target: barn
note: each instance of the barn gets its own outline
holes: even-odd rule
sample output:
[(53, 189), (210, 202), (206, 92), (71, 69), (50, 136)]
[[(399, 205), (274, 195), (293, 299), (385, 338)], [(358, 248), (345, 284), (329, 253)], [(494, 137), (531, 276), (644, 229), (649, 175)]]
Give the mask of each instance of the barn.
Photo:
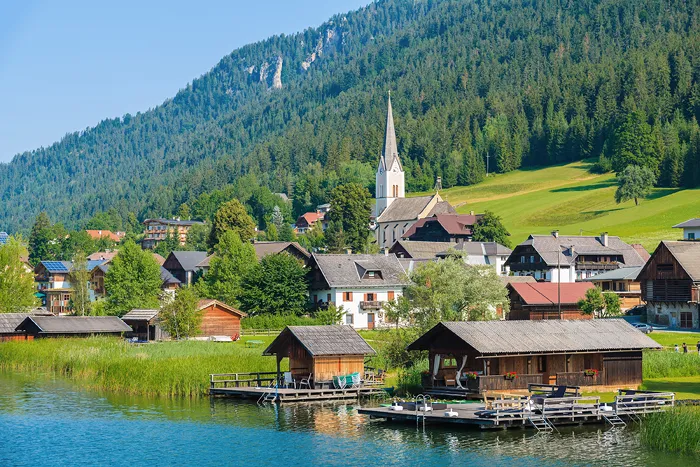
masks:
[(198, 308), (202, 313), (201, 336), (207, 337), (222, 336), (227, 336), (235, 340), (240, 336), (241, 330), (241, 318), (247, 316), (247, 314), (218, 300), (210, 299), (199, 300)]
[(642, 361), (644, 349), (660, 349), (660, 345), (622, 319), (592, 320), (483, 321), (479, 322), (441, 322), (407, 347), (410, 351), (429, 351), (429, 370), (422, 381), (426, 389), (462, 393), (480, 393), (495, 390), (527, 389), (529, 384), (548, 384), (566, 386), (597, 386), (636, 387), (642, 382)]

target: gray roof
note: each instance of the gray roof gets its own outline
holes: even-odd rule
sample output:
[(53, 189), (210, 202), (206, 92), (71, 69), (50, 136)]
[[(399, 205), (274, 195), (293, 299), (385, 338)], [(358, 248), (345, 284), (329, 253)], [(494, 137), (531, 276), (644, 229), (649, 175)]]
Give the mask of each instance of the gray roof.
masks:
[(425, 196), (406, 198), (399, 198), (394, 200), (380, 215), (376, 222), (382, 222), (413, 221), (418, 219), (419, 214), (424, 211), (435, 195)]
[(700, 282), (700, 242), (686, 241), (664, 241), (662, 242), (694, 282)]
[(357, 332), (353, 327), (345, 325), (328, 325), (324, 326), (287, 326), (263, 353), (263, 355), (286, 354), (289, 350), (289, 345), (292, 338), (296, 339), (312, 356), (347, 355), (376, 355), (375, 351)]
[(263, 242), (256, 241), (253, 245), (258, 259), (271, 254), (281, 253), (291, 247), (295, 249), (302, 255), (308, 258), (311, 254), (297, 242), (273, 241), (261, 241)]
[(440, 252), (440, 256), (444, 256), (449, 248), (459, 251), (465, 252), (470, 256), (507, 256), (511, 254), (512, 250), (496, 242), (462, 242), (457, 244), (453, 244), (447, 249)]
[[(380, 254), (361, 254), (357, 255), (339, 254), (313, 254), (312, 259), (316, 264), (330, 287), (381, 287), (402, 286), (406, 284), (407, 280), (405, 271), (395, 254), (384, 255)], [(364, 278), (366, 271), (380, 271), (382, 278)]]
[(28, 313), (0, 313), (0, 334), (11, 334), (16, 332), (17, 326), (29, 316), (52, 316), (52, 314), (45, 311), (36, 310)]
[(126, 321), (130, 320), (139, 321), (150, 321), (156, 318), (159, 314), (159, 310), (155, 309), (133, 309), (124, 315), (121, 319)]
[(678, 224), (673, 226), (673, 228), (687, 228), (700, 227), (700, 218), (694, 218), (687, 221)]
[(32, 321), (39, 329), (40, 333), (51, 334), (75, 334), (98, 333), (118, 333), (131, 331), (132, 329), (118, 317), (112, 316), (29, 316), (15, 329), (22, 331), (28, 321)]
[(390, 251), (394, 249), (395, 247), (400, 245), (413, 259), (434, 259), (438, 253), (445, 251), (450, 248), (456, 246), (456, 243), (446, 242), (414, 241), (403, 240), (397, 240), (391, 248)]
[(529, 283), (536, 282), (536, 279), (532, 276), (501, 276), (500, 278), (504, 285), (512, 283)]
[(612, 280), (630, 280), (634, 281), (637, 277), (643, 266), (639, 266), (637, 267), (625, 267), (607, 271), (603, 273), (597, 274), (591, 277), (584, 279), (584, 281), (593, 282), (605, 281)]
[[(531, 245), (549, 266), (556, 266), (558, 261), (557, 256), (561, 265), (569, 265), (574, 263), (578, 254), (622, 255), (625, 267), (643, 266), (646, 262), (635, 248), (623, 241), (618, 236), (608, 236), (608, 246), (603, 245), (601, 237), (591, 236), (561, 236), (556, 237), (552, 235), (532, 235), (518, 246)], [(574, 246), (574, 255), (571, 254), (570, 246)]]
[(174, 251), (170, 253), (172, 254), (176, 259), (181, 266), (183, 270), (188, 271), (192, 271), (196, 270), (201, 262), (207, 258), (208, 254), (204, 251)]
[(428, 349), (432, 340), (438, 338), (446, 329), (483, 355), (548, 353), (598, 351), (633, 350), (652, 348), (662, 348), (659, 344), (622, 319), (595, 319), (593, 320), (559, 320), (511, 321), (445, 322), (441, 322), (409, 346), (409, 350), (421, 350)]
[(162, 266), (160, 266), (160, 277), (164, 284), (179, 284), (182, 282), (174, 276), (166, 269)]

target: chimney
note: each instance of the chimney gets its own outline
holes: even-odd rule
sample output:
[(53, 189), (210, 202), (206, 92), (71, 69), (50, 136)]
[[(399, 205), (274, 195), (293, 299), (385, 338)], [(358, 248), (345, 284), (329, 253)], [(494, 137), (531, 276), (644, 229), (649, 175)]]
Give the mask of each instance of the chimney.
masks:
[(603, 246), (608, 247), (608, 233), (606, 232), (604, 232), (600, 234), (600, 240), (603, 245)]
[(575, 256), (575, 247), (574, 245), (570, 245), (570, 254), (572, 258)]
[(555, 230), (551, 232), (551, 235), (556, 238), (560, 237), (559, 236), (559, 231), (557, 230)]

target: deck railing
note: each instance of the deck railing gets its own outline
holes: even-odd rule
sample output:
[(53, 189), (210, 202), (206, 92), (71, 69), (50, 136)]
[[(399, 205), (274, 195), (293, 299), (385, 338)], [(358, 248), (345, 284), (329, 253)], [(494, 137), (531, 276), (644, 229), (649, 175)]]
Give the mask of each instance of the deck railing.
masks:
[(239, 373), (217, 374), (210, 374), (210, 388), (247, 387), (268, 387), (271, 383), (276, 382), (278, 374), (275, 372), (256, 372), (252, 373)]
[(633, 391), (635, 392), (620, 391), (620, 394), (615, 397), (614, 408), (617, 415), (642, 414), (657, 412), (675, 406), (675, 394), (671, 393), (644, 391)]

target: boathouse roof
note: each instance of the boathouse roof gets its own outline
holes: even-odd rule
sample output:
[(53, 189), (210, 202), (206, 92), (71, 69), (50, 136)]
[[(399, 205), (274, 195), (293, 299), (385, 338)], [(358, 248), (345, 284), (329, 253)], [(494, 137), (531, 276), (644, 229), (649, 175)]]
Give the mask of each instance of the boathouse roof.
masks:
[(287, 326), (262, 354), (264, 355), (288, 355), (292, 341), (296, 340), (312, 356), (353, 355), (376, 355), (375, 351), (357, 332), (353, 327), (345, 325), (328, 325), (324, 326)]
[(17, 331), (24, 331), (35, 332), (39, 334), (81, 334), (104, 333), (118, 333), (131, 331), (132, 329), (118, 317), (111, 316), (27, 316), (16, 328)]
[(531, 354), (576, 352), (638, 350), (650, 348), (661, 348), (660, 345), (622, 319), (599, 319), (597, 320), (572, 320), (441, 322), (408, 346), (408, 350), (428, 350), (432, 347), (438, 346), (446, 350), (456, 349), (465, 344), (471, 347), (483, 355), (516, 354)]

